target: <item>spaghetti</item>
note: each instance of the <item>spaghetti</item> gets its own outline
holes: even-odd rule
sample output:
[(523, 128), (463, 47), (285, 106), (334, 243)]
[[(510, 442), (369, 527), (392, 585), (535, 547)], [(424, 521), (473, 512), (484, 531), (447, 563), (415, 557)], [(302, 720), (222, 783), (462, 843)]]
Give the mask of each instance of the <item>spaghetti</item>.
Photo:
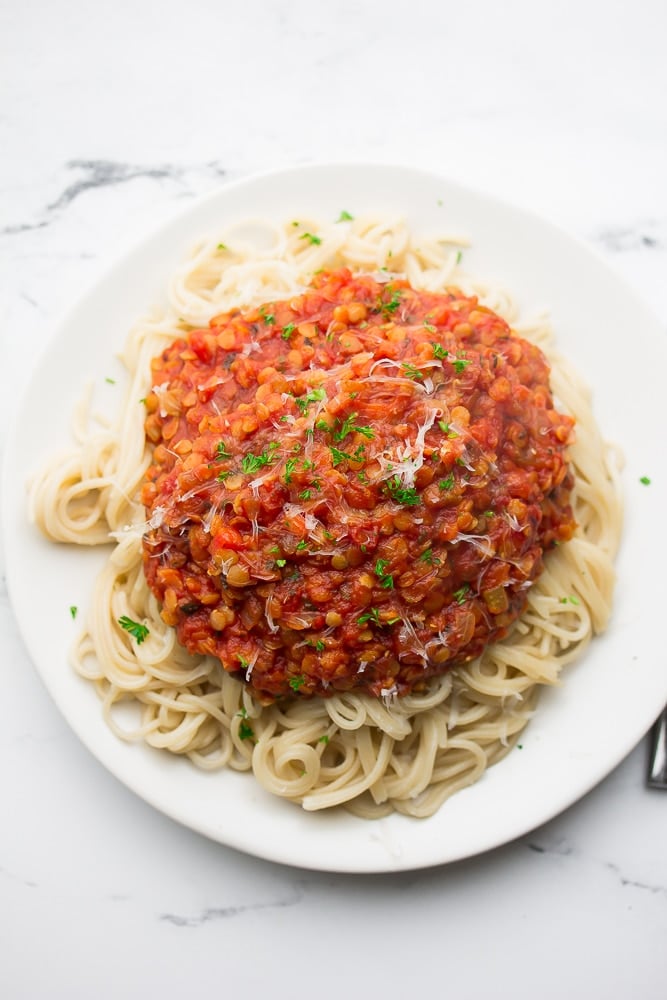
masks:
[[(113, 537), (116, 545), (98, 580), (85, 629), (74, 652), (75, 667), (98, 687), (107, 721), (117, 735), (188, 756), (200, 767), (251, 770), (266, 789), (315, 810), (340, 804), (362, 816), (377, 816), (395, 810), (417, 816), (431, 815), (450, 794), (478, 779), (487, 767), (507, 753), (534, 710), (539, 685), (557, 683), (561, 671), (607, 623), (613, 587), (613, 559), (620, 531), (620, 506), (615, 457), (604, 445), (594, 422), (587, 392), (562, 360), (551, 355), (547, 322), (518, 327), (510, 301), (473, 282), (460, 268), (461, 239), (417, 241), (402, 222), (343, 219), (327, 227), (308, 221), (276, 227), (258, 223), (238, 228), (199, 246), (179, 271), (172, 286), (170, 311), (140, 323), (131, 333), (122, 356), (131, 378), (122, 412), (115, 427), (91, 432), (78, 420), (76, 451), (45, 469), (33, 486), (32, 505), (37, 524), (54, 540), (98, 545)], [(576, 420), (577, 436), (569, 451), (575, 481), (571, 500), (577, 527), (572, 539), (548, 554), (542, 574), (527, 590), (527, 607), (506, 638), (486, 646), (481, 656), (461, 664), (398, 697), (377, 698), (363, 691), (337, 691), (329, 697), (283, 699), (268, 705), (212, 656), (190, 656), (177, 641), (174, 629), (163, 620), (164, 609), (148, 587), (142, 564), (142, 541), (160, 527), (160, 516), (139, 504), (140, 486), (155, 456), (144, 440), (145, 406), (136, 401), (150, 398), (150, 363), (192, 328), (207, 324), (212, 316), (301, 296), (317, 271), (340, 267), (369, 274), (381, 285), (399, 277), (422, 292), (437, 292), (455, 285), (466, 296), (474, 295), (552, 356), (551, 384), (560, 405)], [(127, 718), (127, 705), (140, 709), (139, 722)], [(170, 400), (160, 399), (166, 414)]]

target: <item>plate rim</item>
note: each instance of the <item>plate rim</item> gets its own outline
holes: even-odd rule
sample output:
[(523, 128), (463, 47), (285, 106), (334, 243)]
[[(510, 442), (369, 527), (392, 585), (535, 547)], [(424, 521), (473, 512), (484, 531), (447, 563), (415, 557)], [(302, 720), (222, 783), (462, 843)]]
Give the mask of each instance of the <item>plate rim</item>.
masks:
[[(330, 171), (363, 171), (370, 174), (385, 171), (430, 179), (448, 190), (502, 209), (558, 234), (560, 238), (575, 244), (612, 278), (658, 330), (662, 324), (623, 275), (619, 276), (597, 249), (536, 212), (485, 192), (476, 190), (435, 172), (403, 165), (364, 162), (314, 163), (266, 170), (222, 183), (213, 190), (197, 197), (152, 226), (123, 249), (101, 260), (98, 273), (94, 274), (84, 290), (53, 325), (53, 332), (36, 357), (7, 431), (2, 467), (2, 491), (5, 498), (11, 498), (17, 485), (12, 481), (10, 465), (16, 440), (17, 427), (27, 399), (41, 372), (84, 303), (99, 293), (99, 288), (122, 264), (148, 248), (155, 239), (196, 214), (200, 207), (228, 198), (235, 190), (275, 181), (281, 177)], [(408, 870), (453, 862), (479, 854), (514, 840), (557, 815), (586, 794), (617, 766), (642, 737), (635, 734), (616, 749), (617, 753), (599, 768), (600, 773), (575, 795), (555, 804), (553, 809), (535, 822), (500, 840), (490, 835), (482, 846), (447, 857), (430, 857), (421, 862), (417, 859), (408, 864), (385, 857), (376, 865), (360, 867), (350, 862), (330, 864), (312, 863), (278, 851), (258, 851), (248, 847), (238, 838), (222, 837), (174, 812), (111, 765), (73, 723), (69, 712), (54, 693), (38, 662), (30, 635), (26, 633), (15, 603), (14, 546), (9, 542), (11, 502), (2, 504), (2, 534), (6, 563), (7, 587), (16, 623), (35, 670), (69, 727), (97, 760), (123, 784), (156, 809), (180, 823), (221, 843), (271, 861), (315, 870), (360, 873)], [(383, 820), (359, 822), (369, 830), (388, 825)], [(429, 823), (400, 817), (398, 823)], [(648, 729), (662, 708), (658, 704), (654, 717), (647, 722)], [(105, 726), (100, 712), (97, 723)]]

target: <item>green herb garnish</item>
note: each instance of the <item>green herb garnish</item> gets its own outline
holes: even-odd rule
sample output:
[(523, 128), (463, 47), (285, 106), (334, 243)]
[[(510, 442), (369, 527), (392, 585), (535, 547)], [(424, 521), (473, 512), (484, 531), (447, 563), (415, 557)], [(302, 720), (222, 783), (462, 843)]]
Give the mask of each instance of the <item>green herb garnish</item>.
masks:
[(342, 461), (347, 460), (352, 461), (353, 459), (352, 455), (338, 449), (333, 446), (329, 446), (332, 456), (332, 463), (334, 467), (340, 464)]
[(356, 432), (361, 434), (368, 439), (373, 439), (375, 435), (373, 431), (369, 426), (363, 425), (361, 426), (353, 423), (357, 416), (356, 411), (348, 416), (342, 424), (339, 430), (334, 432), (333, 436), (336, 441), (340, 442), (352, 432)]
[(318, 245), (322, 243), (321, 237), (307, 232), (298, 237), (301, 239), (307, 239), (311, 245)]
[(386, 572), (386, 567), (389, 565), (388, 560), (378, 559), (376, 563), (374, 573), (380, 578), (380, 586), (385, 589), (394, 589), (394, 584), (393, 575)]
[(410, 363), (404, 363), (402, 366), (402, 372), (405, 377), (415, 380), (424, 380), (424, 374), (416, 367)]
[(440, 420), (438, 422), (438, 426), (443, 433), (447, 434), (448, 438), (452, 439), (460, 436), (455, 430), (451, 429), (451, 425), (447, 422)]
[(464, 359), (460, 357), (456, 357), (458, 358), (452, 362), (453, 366), (458, 374), (462, 373), (468, 365), (469, 365), (473, 362), (470, 360)]
[(149, 630), (148, 627), (140, 623), (134, 621), (126, 616), (122, 616), (118, 620), (119, 625), (126, 631), (136, 639), (137, 644), (141, 644), (149, 634)]
[(414, 487), (404, 487), (398, 475), (393, 478), (387, 481), (386, 486), (386, 490), (395, 502), (408, 506), (414, 506), (421, 503), (419, 495)]
[(379, 626), (383, 626), (379, 618), (379, 610), (376, 608), (372, 608), (371, 610), (363, 614), (357, 618), (357, 623), (361, 625), (365, 624), (369, 621)]
[[(378, 310), (385, 316), (391, 316), (396, 312), (401, 304), (401, 291), (397, 289), (391, 290), (391, 297), (387, 302), (381, 299), (378, 306)], [(387, 289), (389, 292), (389, 288), (387, 285)]]
[(320, 401), (326, 399), (326, 391), (321, 387), (312, 390), (306, 395), (295, 399), (295, 403), (299, 409), (302, 415), (305, 415), (309, 407), (312, 402)]
[[(273, 456), (267, 453), (266, 447), (261, 455), (256, 455), (251, 452), (245, 455), (242, 461), (242, 471), (246, 474), (251, 474), (268, 465), (273, 461)], [(269, 446), (269, 450), (275, 450), (278, 446), (276, 443), (273, 447)]]
[(239, 722), (238, 735), (241, 740), (254, 739), (254, 732), (251, 726), (245, 721)]

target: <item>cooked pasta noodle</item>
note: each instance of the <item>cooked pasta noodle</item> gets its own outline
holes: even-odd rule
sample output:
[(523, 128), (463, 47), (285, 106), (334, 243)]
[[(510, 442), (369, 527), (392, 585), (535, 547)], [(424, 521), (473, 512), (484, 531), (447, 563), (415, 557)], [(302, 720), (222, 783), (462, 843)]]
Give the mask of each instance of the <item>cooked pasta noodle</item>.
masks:
[[(106, 721), (118, 737), (188, 756), (199, 768), (251, 771), (264, 789), (314, 810), (342, 806), (363, 817), (378, 817), (394, 810), (413, 816), (431, 816), (448, 796), (473, 782), (508, 752), (535, 710), (539, 686), (557, 684), (562, 670), (609, 621), (614, 578), (613, 560), (622, 526), (617, 454), (602, 441), (593, 417), (587, 388), (552, 348), (547, 319), (521, 324), (509, 296), (479, 284), (459, 264), (466, 242), (460, 235), (419, 240), (400, 219), (346, 219), (326, 226), (313, 219), (276, 226), (261, 220), (239, 225), (199, 244), (178, 271), (170, 288), (170, 308), (141, 321), (130, 333), (121, 357), (129, 373), (124, 402), (114, 426), (102, 426), (82, 415), (91, 407), (89, 396), (75, 418), (75, 448), (42, 468), (31, 489), (31, 508), (39, 528), (54, 541), (87, 545), (114, 544), (93, 591), (85, 625), (73, 651), (74, 668), (97, 687)], [(158, 602), (146, 585), (142, 567), (142, 537), (148, 526), (137, 494), (151, 457), (143, 432), (144, 408), (137, 403), (149, 389), (150, 360), (189, 327), (207, 324), (212, 315), (238, 307), (250, 307), (300, 293), (316, 270), (344, 266), (360, 272), (375, 272), (377, 281), (400, 273), (416, 289), (439, 291), (454, 283), (466, 294), (475, 294), (548, 354), (552, 365), (552, 386), (560, 407), (576, 418), (576, 440), (570, 451), (576, 481), (572, 504), (578, 526), (574, 538), (546, 556), (544, 571), (528, 592), (526, 609), (507, 639), (490, 645), (479, 658), (428, 682), (425, 690), (394, 700), (349, 693), (261, 706), (248, 687), (225, 671), (216, 658), (191, 656), (177, 643), (175, 630), (162, 621)], [(149, 628), (140, 643), (117, 624), (124, 616)]]

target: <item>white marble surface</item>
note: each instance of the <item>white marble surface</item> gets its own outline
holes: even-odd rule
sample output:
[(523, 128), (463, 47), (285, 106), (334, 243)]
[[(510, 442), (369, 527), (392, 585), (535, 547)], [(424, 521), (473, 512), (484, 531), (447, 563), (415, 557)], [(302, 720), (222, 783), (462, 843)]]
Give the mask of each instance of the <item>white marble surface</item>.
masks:
[[(126, 0), (99, 6), (79, 0), (8, 0), (0, 6), (0, 334), (2, 341), (1, 438), (35, 359), (54, 331), (56, 320), (118, 249), (190, 198), (257, 169), (322, 160), (368, 159), (422, 165), (535, 210), (593, 244), (667, 322), (667, 61), (664, 57), (667, 11), (664, 0), (532, 2), (311, 2)], [(0, 995), (4, 998), (181, 996), (192, 990), (247, 997), (261, 987), (278, 996), (329, 998), (344, 995), (551, 998), (662, 998), (667, 993), (667, 795), (644, 788), (646, 745), (641, 745), (602, 784), (566, 813), (520, 840), (474, 860), (421, 872), (377, 877), (336, 876), (280, 867), (211, 843), (157, 814), (104, 771), (68, 730), (37, 678), (15, 626), (3, 579), (0, 600), (3, 726), (0, 732)], [(664, 454), (654, 474), (665, 474)]]

